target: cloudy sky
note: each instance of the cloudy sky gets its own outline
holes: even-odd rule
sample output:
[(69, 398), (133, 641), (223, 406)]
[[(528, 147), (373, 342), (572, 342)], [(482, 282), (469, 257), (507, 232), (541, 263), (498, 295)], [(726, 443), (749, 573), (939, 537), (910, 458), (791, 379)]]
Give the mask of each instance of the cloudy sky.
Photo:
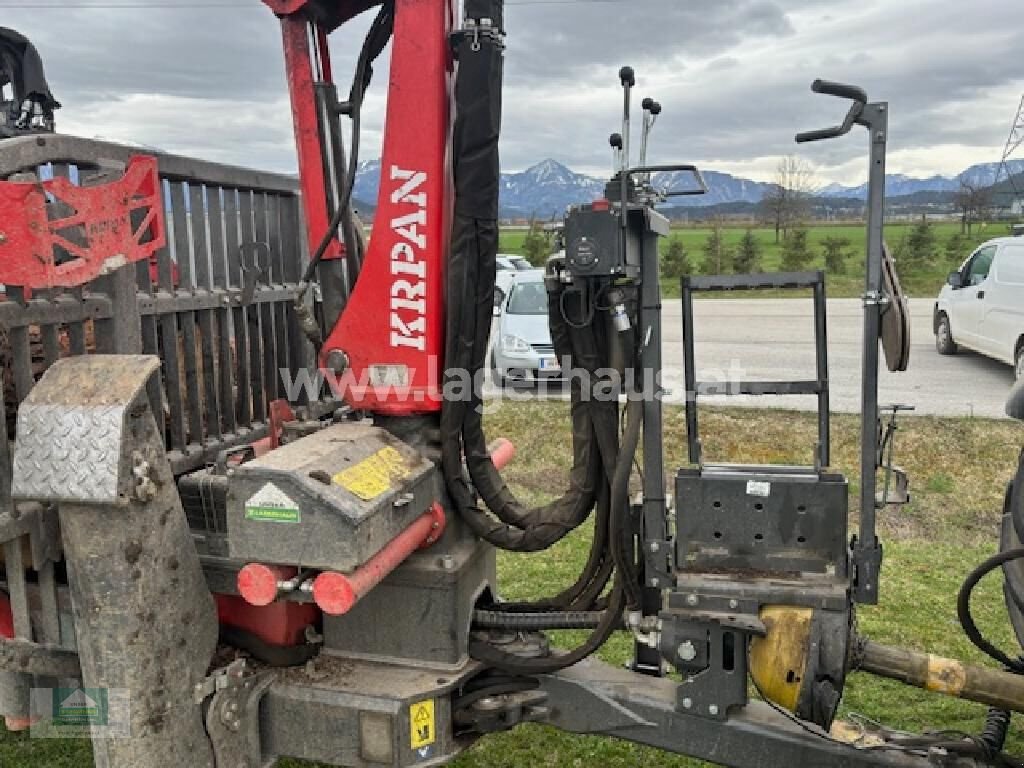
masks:
[[(503, 149), (503, 168), (517, 171), (549, 156), (581, 171), (601, 173), (611, 166), (606, 137), (617, 125), (621, 109), (616, 74), (622, 63), (637, 69), (639, 96), (652, 95), (665, 105), (651, 156), (656, 162), (696, 161), (706, 168), (769, 180), (780, 156), (797, 152), (814, 164), (822, 182), (858, 183), (866, 177), (866, 139), (864, 133), (798, 150), (791, 140), (796, 131), (835, 123), (845, 111), (841, 102), (808, 91), (814, 77), (853, 82), (890, 104), (890, 171), (919, 176), (956, 173), (972, 163), (998, 160), (1024, 86), (1021, 65), (1020, 0), (974, 0), (967, 4), (945, 0), (507, 0), (508, 41)], [(59, 121), (62, 132), (132, 141), (209, 159), (286, 171), (296, 168), (277, 23), (259, 0), (0, 0), (0, 25), (14, 27), (34, 40), (42, 52), (54, 92), (64, 105)], [(354, 59), (370, 17), (364, 15), (332, 36), (336, 72), (346, 91)], [(385, 68), (380, 66), (365, 117), (364, 158), (380, 151)]]

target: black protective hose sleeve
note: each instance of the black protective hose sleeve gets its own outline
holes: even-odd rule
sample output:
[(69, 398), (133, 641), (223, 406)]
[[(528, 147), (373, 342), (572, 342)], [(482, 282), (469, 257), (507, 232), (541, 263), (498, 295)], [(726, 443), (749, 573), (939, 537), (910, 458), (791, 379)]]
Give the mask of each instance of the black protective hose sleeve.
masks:
[(599, 626), (604, 615), (602, 612), (588, 611), (572, 611), (521, 613), (511, 613), (498, 610), (476, 610), (473, 614), (472, 621), (474, 627), (484, 629), (502, 629), (528, 631), (557, 630), (592, 629)]
[(968, 575), (960, 589), (957, 600), (957, 612), (959, 621), (968, 638), (978, 648), (1011, 671), (1020, 674), (1024, 674), (1024, 663), (1019, 659), (1010, 657), (984, 637), (974, 621), (970, 608), (970, 602), (973, 589), (986, 575), (1008, 562), (1024, 558), (1024, 547), (1002, 552), (989, 558), (978, 566)]
[(551, 674), (574, 665), (596, 652), (610, 637), (622, 620), (625, 602), (621, 584), (616, 583), (611, 594), (608, 608), (605, 612), (600, 624), (593, 631), (584, 643), (575, 649), (565, 654), (544, 658), (525, 658), (507, 653), (482, 640), (471, 639), (469, 649), (470, 656), (487, 665), (512, 674), (531, 675)]

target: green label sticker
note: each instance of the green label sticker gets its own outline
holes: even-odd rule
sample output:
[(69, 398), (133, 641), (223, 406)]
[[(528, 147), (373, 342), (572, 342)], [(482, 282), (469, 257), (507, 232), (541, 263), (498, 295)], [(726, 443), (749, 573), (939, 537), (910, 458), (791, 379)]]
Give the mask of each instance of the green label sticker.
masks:
[(297, 504), (281, 490), (270, 482), (245, 503), (245, 519), (253, 521), (292, 524), (297, 524), (301, 522), (301, 513)]

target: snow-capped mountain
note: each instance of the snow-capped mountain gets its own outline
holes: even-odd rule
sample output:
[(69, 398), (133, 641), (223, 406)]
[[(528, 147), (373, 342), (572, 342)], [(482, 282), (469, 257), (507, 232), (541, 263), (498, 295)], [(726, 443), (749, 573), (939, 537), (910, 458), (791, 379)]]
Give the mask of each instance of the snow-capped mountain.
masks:
[[(563, 214), (567, 207), (592, 201), (603, 195), (607, 179), (578, 173), (552, 159), (547, 159), (523, 171), (502, 174), (501, 193), (501, 216), (512, 218), (547, 218)], [(710, 170), (703, 173), (709, 192), (701, 196), (671, 198), (669, 206), (705, 206), (737, 202), (758, 203), (773, 185)], [(951, 192), (959, 188), (961, 180), (976, 186), (988, 186), (995, 182), (999, 167), (999, 163), (986, 163), (972, 166), (954, 177), (935, 176), (919, 179), (893, 173), (887, 177), (887, 194), (894, 197), (913, 194), (920, 191)], [(380, 160), (369, 160), (360, 163), (354, 193), (355, 200), (371, 205), (376, 204), (381, 172)], [(694, 188), (695, 181), (689, 172), (658, 174), (653, 181), (657, 187), (668, 192)], [(831, 184), (818, 191), (821, 197), (866, 199), (867, 185), (849, 186)], [(1024, 172), (1024, 159), (1008, 161), (1009, 171), (1013, 174)]]
[[(886, 177), (886, 194), (890, 196), (908, 195), (923, 191), (946, 192), (956, 191), (963, 182), (975, 187), (986, 187), (995, 183), (999, 170), (999, 163), (994, 162), (973, 165), (955, 176), (951, 177), (937, 175), (922, 179), (913, 178), (900, 174), (891, 174)], [(865, 199), (867, 194), (867, 184), (851, 187), (835, 184), (831, 184), (820, 190), (819, 195), (826, 197), (849, 197)], [(1007, 170), (1014, 175), (1024, 172), (1024, 159), (1007, 160)]]

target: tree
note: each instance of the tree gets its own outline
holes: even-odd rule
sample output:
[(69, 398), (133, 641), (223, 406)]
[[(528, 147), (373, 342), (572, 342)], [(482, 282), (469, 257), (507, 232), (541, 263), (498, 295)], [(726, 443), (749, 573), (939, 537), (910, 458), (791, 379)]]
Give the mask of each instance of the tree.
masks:
[(964, 234), (955, 232), (949, 236), (944, 246), (945, 260), (948, 265), (959, 267), (970, 251), (970, 241)]
[(934, 229), (923, 215), (920, 220), (913, 228), (906, 238), (906, 249), (904, 255), (904, 264), (912, 268), (917, 268), (934, 263), (937, 243)]
[(662, 278), (669, 280), (678, 280), (693, 272), (687, 251), (681, 238), (674, 236), (669, 240), (667, 249), (661, 264)]
[(733, 257), (733, 269), (738, 274), (751, 274), (760, 271), (761, 249), (761, 244), (751, 230), (747, 229), (739, 244), (738, 248)]
[(850, 238), (829, 236), (822, 240), (824, 261), (827, 272), (834, 275), (841, 275), (846, 273), (846, 263), (851, 254), (848, 249), (851, 243)]
[(989, 215), (992, 205), (992, 199), (991, 188), (976, 185), (961, 179), (959, 188), (954, 194), (954, 204), (961, 217), (961, 232), (971, 235), (973, 224), (986, 219)]
[(786, 236), (783, 242), (781, 267), (783, 271), (801, 271), (807, 268), (814, 256), (809, 249), (807, 240), (808, 234), (806, 229), (792, 229)]
[(777, 167), (774, 182), (766, 192), (761, 203), (762, 217), (774, 227), (776, 244), (780, 241), (780, 236), (784, 236), (789, 229), (803, 220), (807, 215), (810, 205), (810, 200), (816, 190), (813, 168), (805, 161), (795, 156), (788, 156), (781, 159)]
[(721, 227), (716, 224), (702, 247), (703, 257), (700, 268), (702, 273), (708, 275), (724, 274), (727, 270), (730, 260), (730, 254), (724, 243)]
[(544, 225), (532, 218), (522, 246), (522, 251), (526, 259), (533, 265), (537, 267), (543, 267), (552, 252), (552, 233), (545, 229)]

